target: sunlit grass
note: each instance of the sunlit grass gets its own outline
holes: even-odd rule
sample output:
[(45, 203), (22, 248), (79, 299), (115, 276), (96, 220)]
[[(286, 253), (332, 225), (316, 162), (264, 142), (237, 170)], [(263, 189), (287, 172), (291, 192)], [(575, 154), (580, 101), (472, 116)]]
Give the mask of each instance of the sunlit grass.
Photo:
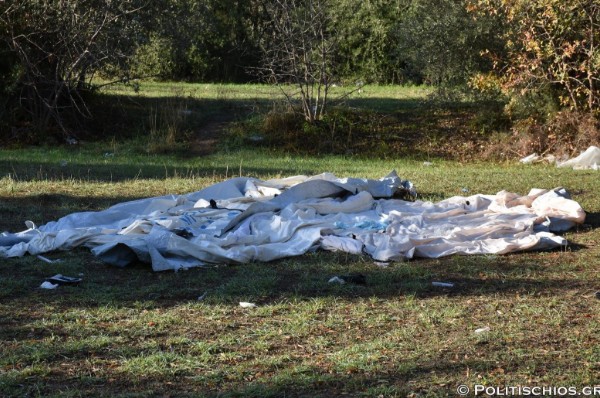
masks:
[[(262, 84), (232, 84), (184, 83), (172, 82), (167, 84), (163, 82), (142, 81), (128, 85), (117, 84), (104, 87), (101, 91), (108, 94), (130, 95), (146, 97), (162, 97), (180, 95), (203, 99), (235, 100), (240, 99), (262, 99), (266, 100), (285, 99), (284, 93), (293, 93), (297, 91), (296, 87), (291, 85), (277, 86)], [(342, 97), (354, 100), (366, 99), (397, 100), (421, 100), (434, 91), (431, 87), (409, 85), (405, 86), (391, 85), (377, 85), (351, 86), (335, 85), (330, 88), (330, 99), (334, 102)]]

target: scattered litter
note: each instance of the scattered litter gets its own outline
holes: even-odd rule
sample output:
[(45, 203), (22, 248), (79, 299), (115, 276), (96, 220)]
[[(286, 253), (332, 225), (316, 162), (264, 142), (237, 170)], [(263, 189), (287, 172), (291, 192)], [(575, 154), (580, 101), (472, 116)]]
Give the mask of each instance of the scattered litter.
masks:
[(37, 258), (47, 263), (52, 264), (62, 262), (62, 260), (61, 259), (57, 259), (53, 260), (41, 255), (38, 255)]
[(375, 261), (374, 264), (379, 267), (381, 268), (385, 268), (389, 267), (390, 262), (381, 262)]
[(329, 283), (345, 284), (346, 283), (345, 280), (337, 276), (333, 276), (335, 277), (330, 278), (328, 282)]
[(487, 326), (485, 327), (476, 329), (474, 332), (475, 334), (479, 334), (483, 333), (488, 332), (491, 330), (489, 326)]
[(66, 167), (68, 164), (69, 163), (65, 160), (63, 160), (60, 162), (60, 166), (62, 167)]
[(468, 193), (469, 191), (469, 189), (465, 187), (464, 187), (460, 190), (464, 193)]
[(597, 170), (600, 168), (600, 148), (595, 146), (591, 146), (577, 157), (570, 159), (560, 159), (551, 154), (542, 157), (536, 153), (529, 155), (520, 159), (519, 162), (525, 164), (543, 163), (554, 164), (558, 167), (569, 167), (578, 170), (582, 170), (586, 169)]
[(559, 159), (554, 155), (550, 154), (542, 157), (543, 156), (536, 154), (538, 153), (534, 153), (532, 154), (520, 159), (519, 162), (525, 164), (543, 163), (552, 164), (556, 164), (560, 163)]
[(114, 157), (114, 153), (109, 152), (105, 152), (107, 153), (104, 153), (104, 158), (110, 158)]
[(345, 275), (335, 276), (329, 279), (328, 283), (336, 283), (341, 284), (350, 283), (364, 285), (366, 284), (366, 279), (365, 275), (359, 274), (347, 274), (349, 275)]
[(40, 285), (40, 288), (45, 289), (55, 289), (60, 285), (58, 284), (54, 284), (50, 282), (46, 281)]
[(207, 296), (207, 292), (204, 292), (202, 295), (198, 296), (197, 301), (201, 301), (205, 299), (204, 298)]
[(70, 145), (74, 145), (78, 144), (78, 140), (72, 137), (68, 137), (67, 139), (66, 137), (66, 143)]
[(529, 164), (540, 161), (541, 157), (536, 153), (534, 153), (520, 159), (519, 162), (525, 164)]
[(239, 303), (240, 307), (245, 308), (253, 308), (257, 307), (257, 305), (253, 303), (247, 302), (241, 302)]
[(454, 283), (447, 282), (443, 282), (434, 281), (433, 280), (432, 285), (436, 287), (453, 288), (454, 287)]
[(47, 281), (55, 283), (60, 285), (67, 284), (77, 284), (82, 281), (82, 278), (64, 276), (61, 274), (57, 274), (47, 279)]
[(423, 166), (432, 166), (433, 164), (432, 162), (426, 161), (424, 163), (423, 161)]

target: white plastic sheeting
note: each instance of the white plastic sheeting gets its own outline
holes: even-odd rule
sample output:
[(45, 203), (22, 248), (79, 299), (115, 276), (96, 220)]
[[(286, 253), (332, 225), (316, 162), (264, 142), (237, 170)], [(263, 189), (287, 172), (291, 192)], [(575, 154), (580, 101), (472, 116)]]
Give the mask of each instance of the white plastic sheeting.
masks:
[(590, 169), (597, 170), (600, 166), (600, 148), (594, 146), (590, 146), (587, 150), (583, 152), (578, 156), (574, 158), (561, 163), (557, 163), (557, 167), (570, 167), (574, 169)]
[(583, 152), (578, 156), (574, 158), (562, 161), (558, 159), (553, 155), (542, 156), (535, 153), (520, 159), (520, 163), (528, 164), (545, 162), (550, 164), (555, 163), (557, 167), (569, 167), (578, 170), (585, 170), (589, 169), (596, 170), (600, 169), (600, 148), (591, 145), (587, 150)]
[(186, 195), (157, 197), (118, 204), (103, 211), (75, 213), (37, 228), (32, 222), (27, 222), (28, 229), (21, 233), (0, 233), (0, 257), (13, 257), (85, 246), (106, 262), (120, 266), (136, 261), (151, 263), (155, 271), (174, 270), (217, 263), (244, 263), (252, 261), (268, 261), (302, 254), (315, 249), (338, 250), (355, 254), (365, 253), (378, 261), (401, 260), (415, 256), (435, 258), (453, 254), (500, 254), (523, 250), (547, 249), (567, 245), (567, 240), (551, 232), (565, 230), (585, 220), (585, 211), (562, 190), (534, 190), (524, 196), (502, 191), (495, 195), (456, 196), (437, 203), (392, 199), (397, 193), (414, 194), (412, 183), (401, 180), (394, 172), (379, 180), (337, 178), (330, 173), (312, 177), (298, 176), (283, 179), (263, 181), (251, 178), (235, 178)]

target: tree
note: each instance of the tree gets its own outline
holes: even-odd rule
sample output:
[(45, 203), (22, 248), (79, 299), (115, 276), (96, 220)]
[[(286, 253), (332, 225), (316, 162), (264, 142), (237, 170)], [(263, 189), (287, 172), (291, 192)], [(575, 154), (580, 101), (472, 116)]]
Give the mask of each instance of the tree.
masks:
[(138, 0), (124, 0), (117, 2), (109, 0), (13, 0), (8, 4), (3, 3), (0, 12), (1, 41), (14, 61), (17, 73), (14, 94), (20, 107), (28, 113), (30, 123), (36, 132), (44, 134), (50, 129), (57, 129), (66, 135), (70, 133), (66, 121), (91, 115), (84, 98), (95, 72), (103, 65), (109, 62), (118, 63), (119, 59), (127, 57), (132, 37), (130, 29), (134, 22), (132, 17), (139, 8)]
[(392, 33), (396, 43), (396, 56), (404, 60), (406, 75), (422, 79), (432, 85), (455, 87), (464, 85), (475, 72), (489, 71), (492, 67), (491, 60), (480, 57), (483, 50), (490, 49), (501, 53), (503, 44), (499, 36), (502, 32), (503, 27), (497, 17), (491, 14), (481, 14), (476, 17), (468, 12), (466, 1), (446, 0), (414, 0), (401, 16)]
[(140, 31), (136, 41), (136, 50), (128, 65), (131, 75), (151, 76), (160, 79), (170, 80), (247, 82), (251, 77), (247, 73), (247, 67), (258, 65), (258, 40), (264, 29), (267, 20), (261, 0), (154, 0), (139, 13)]
[(395, 27), (406, 13), (410, 4), (410, 0), (365, 0), (361, 1), (349, 0), (336, 0), (331, 9), (334, 26), (339, 38), (339, 49), (336, 59), (336, 74), (345, 78), (380, 83), (399, 83), (406, 82), (407, 78), (401, 74), (404, 64), (402, 55), (395, 50), (397, 43), (393, 33)]
[[(334, 81), (333, 61), (337, 45), (336, 36), (332, 30), (331, 19), (328, 13), (329, 5), (327, 0), (275, 0), (265, 5), (271, 21), (267, 28), (267, 33), (260, 42), (263, 56), (262, 66), (255, 70), (264, 78), (279, 85), (292, 84), (299, 92), (302, 112), (307, 122), (313, 123), (324, 115), (327, 105), (329, 90)], [(288, 95), (288, 100), (292, 101), (292, 96)]]
[(506, 22), (509, 28), (503, 37), (507, 44), (507, 51), (505, 55), (500, 55), (491, 50), (488, 54), (493, 59), (503, 89), (513, 95), (521, 96), (551, 88), (560, 103), (577, 111), (596, 113), (600, 108), (600, 52), (597, 48), (600, 44), (600, 3), (594, 0), (480, 0), (471, 4), (470, 10), (479, 15), (492, 13), (501, 16)]

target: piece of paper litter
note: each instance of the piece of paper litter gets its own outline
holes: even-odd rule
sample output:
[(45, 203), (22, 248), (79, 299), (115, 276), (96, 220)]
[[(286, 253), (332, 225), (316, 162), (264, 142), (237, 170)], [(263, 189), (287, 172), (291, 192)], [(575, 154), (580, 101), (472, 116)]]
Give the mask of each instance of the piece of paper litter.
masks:
[(63, 260), (59, 259), (52, 260), (44, 256), (40, 255), (38, 255), (37, 258), (45, 262), (50, 264), (57, 263), (61, 262)]
[(54, 284), (50, 282), (46, 281), (40, 285), (40, 288), (47, 289), (55, 289), (59, 286), (58, 284)]
[(335, 277), (330, 278), (328, 282), (329, 283), (345, 284), (346, 283), (345, 280), (337, 276), (333, 276)]
[(445, 282), (438, 282), (434, 281), (433, 280), (432, 285), (436, 287), (440, 287), (453, 288), (454, 286), (454, 284), (453, 283)]

